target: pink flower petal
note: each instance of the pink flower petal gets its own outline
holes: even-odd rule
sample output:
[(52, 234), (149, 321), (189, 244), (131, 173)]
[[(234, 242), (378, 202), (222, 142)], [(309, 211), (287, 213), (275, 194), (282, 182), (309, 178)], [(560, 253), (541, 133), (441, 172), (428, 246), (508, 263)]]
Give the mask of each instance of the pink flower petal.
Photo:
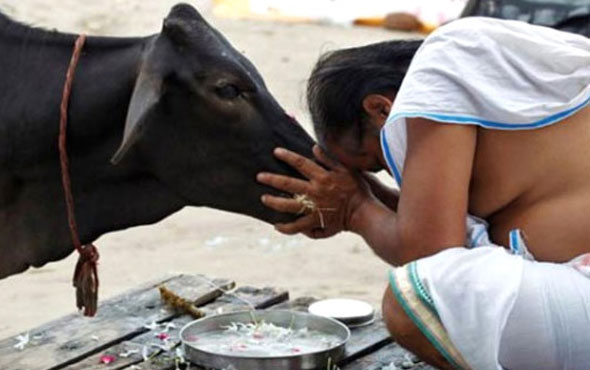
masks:
[(102, 355), (99, 360), (100, 363), (108, 365), (109, 364), (113, 363), (116, 359), (116, 357), (112, 355)]
[(169, 334), (165, 333), (160, 333), (156, 335), (157, 338), (163, 341), (164, 341), (170, 338)]

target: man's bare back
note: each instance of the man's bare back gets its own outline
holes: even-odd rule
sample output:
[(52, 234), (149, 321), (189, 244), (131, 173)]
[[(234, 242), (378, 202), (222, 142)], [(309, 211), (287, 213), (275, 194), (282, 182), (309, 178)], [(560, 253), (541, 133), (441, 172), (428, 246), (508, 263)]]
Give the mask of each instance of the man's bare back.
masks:
[(478, 128), (477, 144), (470, 190), (469, 210), (471, 214), (484, 218), (489, 222), (492, 237), (497, 244), (508, 245), (508, 234), (511, 229), (519, 228), (526, 234), (528, 248), (537, 260), (560, 262), (565, 262), (581, 254), (590, 252), (590, 107), (586, 107), (575, 114), (553, 125), (536, 130), (506, 131)]

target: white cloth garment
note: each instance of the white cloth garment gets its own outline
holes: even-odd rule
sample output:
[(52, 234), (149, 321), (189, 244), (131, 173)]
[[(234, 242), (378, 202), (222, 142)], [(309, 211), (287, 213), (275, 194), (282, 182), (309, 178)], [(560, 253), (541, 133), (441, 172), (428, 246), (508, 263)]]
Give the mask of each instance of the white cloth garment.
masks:
[(507, 369), (526, 369), (547, 370), (559, 369), (568, 370), (586, 370), (590, 368), (590, 280), (570, 266), (551, 263), (524, 261), (520, 288), (501, 337), (498, 358), (501, 365)]
[(556, 369), (573, 370), (587, 370), (590, 366), (590, 280), (573, 267), (565, 265), (530, 261), (497, 246), (491, 245), (472, 249), (462, 248), (451, 248), (429, 257), (416, 261), (418, 277), (434, 304), (437, 313), (452, 342), (471, 368), (478, 370), (518, 369), (552, 370)]

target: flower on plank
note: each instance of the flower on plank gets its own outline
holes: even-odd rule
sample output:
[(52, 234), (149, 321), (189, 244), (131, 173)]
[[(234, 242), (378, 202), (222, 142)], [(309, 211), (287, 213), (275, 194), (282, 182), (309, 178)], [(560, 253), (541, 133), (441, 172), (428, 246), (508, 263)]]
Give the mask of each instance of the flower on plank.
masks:
[(148, 346), (144, 345), (142, 349), (141, 355), (142, 354), (143, 361), (148, 361), (149, 359), (149, 351)]
[[(180, 370), (180, 364), (185, 364), (186, 362), (184, 355), (184, 351), (181, 347), (177, 347), (175, 353), (175, 370)], [(190, 364), (189, 366), (188, 364), (185, 370), (189, 368)]]
[(161, 326), (154, 321), (150, 322), (143, 325), (144, 328), (150, 330), (154, 330)]
[(165, 340), (164, 343), (165, 344), (154, 343), (150, 343), (151, 347), (158, 348), (165, 352), (167, 352), (174, 348), (176, 344), (172, 341)]
[(177, 347), (175, 353), (177, 358), (181, 364), (184, 364), (186, 361), (184, 355), (185, 357), (185, 355), (184, 351), (182, 347)]
[(108, 365), (116, 361), (116, 357), (113, 355), (105, 355), (107, 354), (100, 356), (99, 361), (99, 363), (103, 364)]
[(26, 333), (18, 336), (17, 335), (16, 340), (19, 342), (12, 346), (16, 349), (20, 350), (24, 350), (25, 347), (28, 343), (29, 345), (30, 339), (29, 332)]
[(127, 358), (133, 355), (134, 354), (138, 354), (139, 352), (139, 350), (135, 349), (131, 349), (120, 353), (119, 356), (123, 358)]
[(168, 322), (165, 326), (164, 330), (163, 331), (163, 332), (167, 332), (171, 329), (176, 329), (176, 325), (172, 322)]
[(163, 341), (169, 340), (170, 339), (170, 335), (164, 332), (160, 332), (162, 333), (155, 334), (155, 337)]

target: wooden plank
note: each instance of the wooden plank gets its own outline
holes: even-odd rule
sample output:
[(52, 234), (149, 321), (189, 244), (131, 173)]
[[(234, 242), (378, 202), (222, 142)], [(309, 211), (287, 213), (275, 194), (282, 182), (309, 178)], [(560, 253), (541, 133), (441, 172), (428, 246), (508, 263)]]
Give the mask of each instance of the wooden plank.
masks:
[(295, 299), (291, 300), (272, 306), (271, 309), (282, 309), (298, 311), (304, 312), (308, 312), (308, 307), (312, 304), (318, 300), (313, 297), (300, 297)]
[[(145, 323), (166, 321), (177, 315), (172, 310), (165, 308), (160, 299), (157, 286), (163, 283), (168, 287), (188, 299), (204, 302), (213, 300), (221, 294), (217, 288), (213, 287), (205, 277), (192, 275), (179, 275), (126, 293), (102, 303), (99, 308), (98, 313), (94, 318), (86, 318), (79, 314), (72, 314), (30, 331), (31, 342), (21, 351), (14, 348), (15, 340), (11, 338), (0, 341), (0, 370), (26, 370), (59, 369), (120, 342), (138, 335), (148, 330), (144, 328)], [(226, 288), (233, 286), (233, 283), (227, 280), (216, 280), (215, 283)]]
[[(148, 370), (175, 369), (176, 348), (179, 344), (178, 334), (181, 328), (194, 319), (184, 314), (183, 316), (173, 318), (164, 324), (172, 323), (174, 327), (169, 329), (166, 333), (170, 339), (165, 342), (156, 337), (163, 332), (163, 326), (153, 331), (145, 333), (129, 340), (119, 343), (66, 368), (68, 370), (102, 370), (106, 368), (110, 370), (129, 369), (133, 367)], [(242, 287), (233, 291), (231, 295), (225, 294), (216, 300), (201, 308), (208, 316), (217, 313), (225, 313), (248, 309), (249, 305), (246, 302), (258, 309), (266, 308), (275, 304), (288, 300), (288, 294), (285, 290), (269, 288), (260, 289), (248, 287)], [(107, 367), (99, 362), (102, 355), (111, 355), (117, 360)], [(149, 350), (150, 361), (144, 361), (142, 355), (143, 347)], [(171, 350), (160, 349), (155, 345), (165, 345)], [(200, 369), (191, 365), (191, 369)], [(122, 358), (121, 354), (130, 355)]]
[(258, 288), (245, 286), (237, 288), (231, 295), (226, 294), (202, 308), (208, 315), (214, 313), (225, 313), (248, 309), (249, 307), (246, 302), (257, 309), (265, 309), (278, 304), (289, 300), (289, 294), (285, 289), (268, 287)]
[(351, 337), (346, 348), (345, 358), (338, 365), (343, 366), (357, 359), (375, 351), (387, 345), (392, 342), (380, 312), (376, 312), (375, 322), (370, 325), (351, 329)]
[(379, 350), (362, 357), (341, 368), (343, 370), (387, 370), (391, 369), (426, 370), (434, 370), (436, 369), (417, 359), (414, 355), (412, 355), (396, 343), (390, 343)]

